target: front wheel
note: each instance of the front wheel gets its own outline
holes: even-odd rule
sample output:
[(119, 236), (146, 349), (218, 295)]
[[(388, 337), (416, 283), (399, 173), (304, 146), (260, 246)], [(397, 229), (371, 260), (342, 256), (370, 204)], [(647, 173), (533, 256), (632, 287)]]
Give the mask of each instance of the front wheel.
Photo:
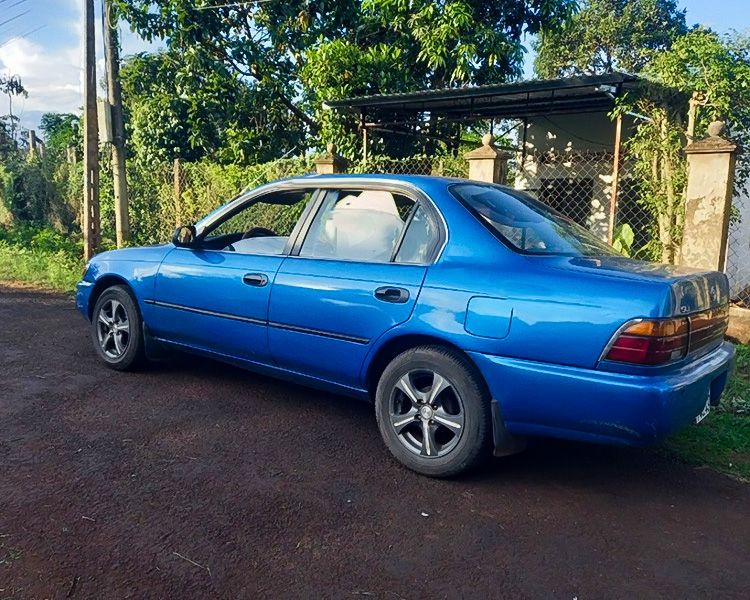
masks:
[(422, 474), (435, 477), (449, 477), (468, 470), (489, 454), (492, 436), (490, 400), (486, 387), (473, 365), (459, 353), (439, 346), (423, 346), (403, 352), (391, 362), (381, 376), (376, 393), (376, 415), (381, 435), (392, 454), (405, 466)]
[(98, 299), (95, 305), (92, 317), (92, 326), (91, 333), (93, 344), (98, 355), (108, 367), (117, 370), (133, 370), (142, 364), (144, 360), (144, 348), (141, 317), (134, 299), (125, 286), (114, 286), (105, 290)]

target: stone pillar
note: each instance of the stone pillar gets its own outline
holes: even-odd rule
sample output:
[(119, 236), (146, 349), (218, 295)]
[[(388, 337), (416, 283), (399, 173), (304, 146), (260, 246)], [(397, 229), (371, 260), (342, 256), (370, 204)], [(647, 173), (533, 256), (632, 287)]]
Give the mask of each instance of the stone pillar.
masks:
[(327, 153), (313, 162), (315, 162), (316, 172), (319, 174), (330, 174), (345, 173), (347, 168), (348, 162), (344, 157), (337, 154), (335, 144), (329, 143), (327, 146)]
[(686, 148), (688, 172), (684, 228), (680, 257), (680, 265), (709, 270), (723, 271), (725, 266), (728, 230), (733, 190), (736, 145), (722, 136), (724, 122), (716, 121), (709, 125), (707, 137), (689, 144)]
[(492, 183), (505, 183), (507, 179), (507, 168), (508, 160), (512, 155), (509, 153), (498, 149), (494, 144), (494, 138), (490, 133), (483, 135), (482, 142), (482, 146), (466, 154), (465, 157), (469, 164), (469, 179)]

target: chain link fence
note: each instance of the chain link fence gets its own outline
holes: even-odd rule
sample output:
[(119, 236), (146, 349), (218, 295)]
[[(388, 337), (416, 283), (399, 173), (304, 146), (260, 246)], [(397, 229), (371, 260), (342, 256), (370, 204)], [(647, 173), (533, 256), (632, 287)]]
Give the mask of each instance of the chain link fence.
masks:
[[(610, 239), (610, 223), (615, 180), (614, 157), (613, 152), (599, 151), (571, 151), (567, 152), (529, 152), (511, 165), (511, 176), (514, 187), (528, 192), (580, 225), (589, 229), (604, 240)], [(632, 240), (623, 232), (621, 237), (631, 256), (645, 255), (652, 239), (655, 221), (653, 215), (639, 200), (639, 191), (630, 161), (625, 157), (621, 157), (617, 182), (613, 238), (627, 226), (632, 233)]]
[(730, 292), (732, 300), (737, 304), (745, 308), (750, 308), (750, 197), (746, 194), (734, 197), (732, 218), (729, 228), (726, 271), (730, 284)]

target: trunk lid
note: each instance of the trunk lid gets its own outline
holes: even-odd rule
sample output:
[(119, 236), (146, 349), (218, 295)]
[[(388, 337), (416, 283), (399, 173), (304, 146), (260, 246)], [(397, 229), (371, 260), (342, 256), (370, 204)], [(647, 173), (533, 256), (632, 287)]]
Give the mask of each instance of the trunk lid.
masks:
[(623, 257), (602, 257), (598, 258), (578, 257), (552, 257), (551, 268), (590, 274), (595, 276), (643, 281), (652, 281), (656, 283), (669, 285), (671, 293), (671, 310), (667, 310), (663, 317), (685, 317), (689, 323), (689, 342), (687, 356), (691, 359), (704, 355), (721, 343), (728, 325), (729, 284), (726, 275), (722, 273), (634, 260)]
[(713, 271), (704, 271), (684, 267), (654, 263), (613, 256), (593, 258), (585, 257), (549, 257), (552, 268), (583, 273), (603, 277), (644, 281), (652, 281), (670, 285), (672, 293), (672, 312), (669, 316), (681, 316), (725, 306), (729, 303), (729, 285), (725, 274)]

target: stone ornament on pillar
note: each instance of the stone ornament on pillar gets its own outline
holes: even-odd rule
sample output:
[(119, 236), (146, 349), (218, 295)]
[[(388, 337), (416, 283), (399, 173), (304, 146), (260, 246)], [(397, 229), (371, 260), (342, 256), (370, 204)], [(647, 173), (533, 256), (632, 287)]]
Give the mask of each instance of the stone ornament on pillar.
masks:
[(492, 183), (505, 183), (507, 178), (507, 169), (508, 161), (512, 154), (499, 149), (494, 144), (494, 137), (489, 133), (482, 136), (482, 146), (466, 154), (465, 157), (469, 164), (469, 179)]
[(685, 149), (688, 165), (688, 175), (683, 236), (680, 257), (680, 265), (709, 270), (724, 271), (728, 231), (734, 182), (736, 145), (722, 136), (725, 124), (720, 121), (713, 121), (708, 128), (708, 137), (689, 144)]
[(345, 173), (348, 163), (347, 159), (341, 156), (336, 153), (336, 146), (332, 143), (327, 143), (327, 153), (314, 161), (317, 174), (330, 174)]

